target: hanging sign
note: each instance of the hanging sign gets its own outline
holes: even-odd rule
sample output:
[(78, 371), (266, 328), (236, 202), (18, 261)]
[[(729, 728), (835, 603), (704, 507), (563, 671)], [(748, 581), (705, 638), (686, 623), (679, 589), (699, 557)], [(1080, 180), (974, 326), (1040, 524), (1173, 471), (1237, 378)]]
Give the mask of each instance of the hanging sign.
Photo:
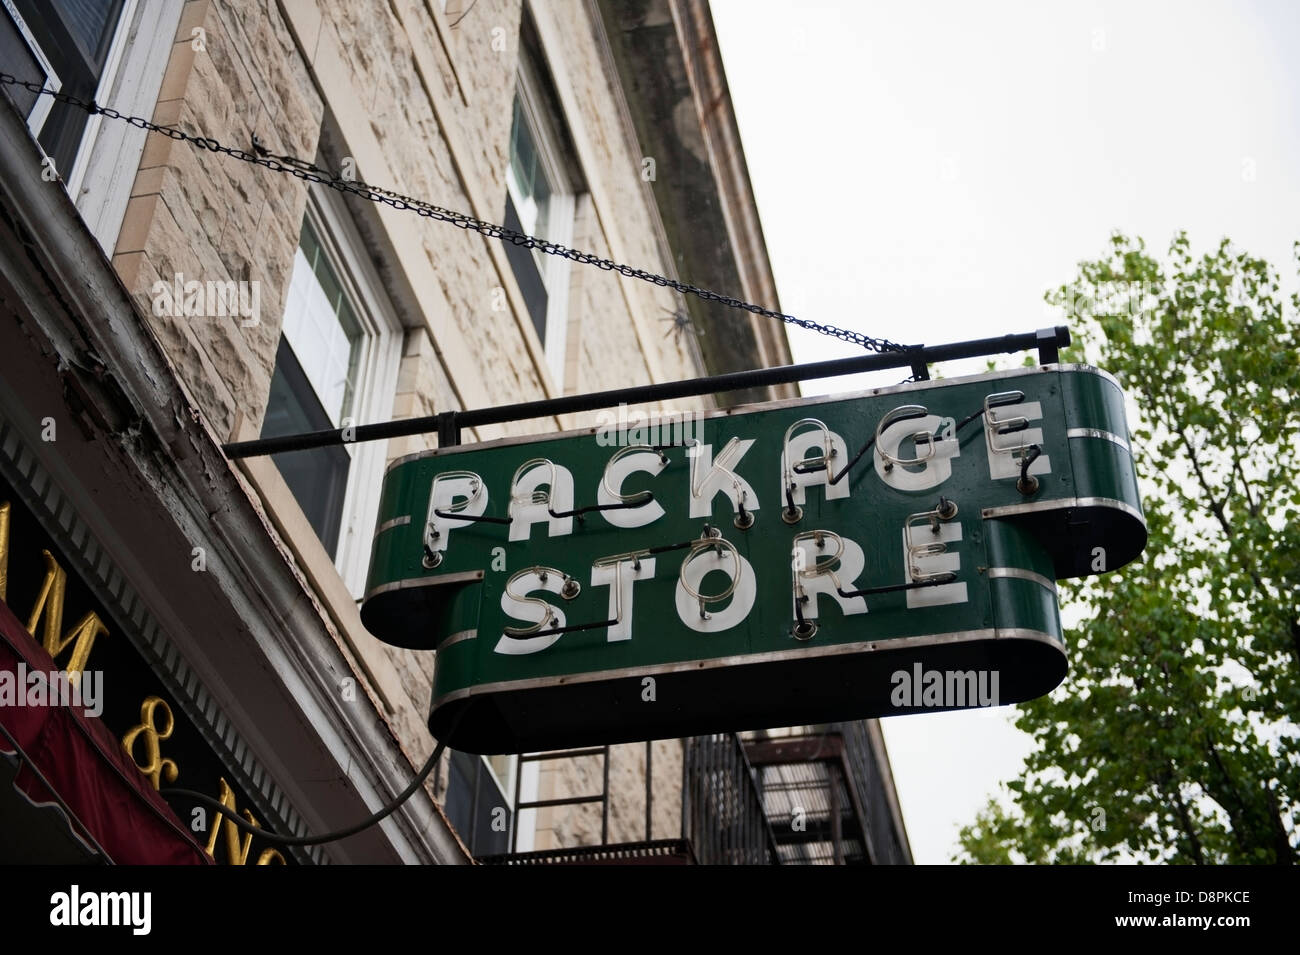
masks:
[(375, 636), (397, 647), (437, 650), (430, 729), (455, 749), (487, 753), (519, 752), (1020, 702), (1050, 692), (1067, 670), (1054, 581), (1114, 570), (1138, 556), (1147, 541), (1120, 389), (1112, 377), (1089, 366), (1052, 365), (943, 381), (915, 383), (845, 396), (776, 402), (711, 413), (632, 420), (621, 410), (593, 429), (449, 448), (398, 459), (386, 474), (362, 621)]

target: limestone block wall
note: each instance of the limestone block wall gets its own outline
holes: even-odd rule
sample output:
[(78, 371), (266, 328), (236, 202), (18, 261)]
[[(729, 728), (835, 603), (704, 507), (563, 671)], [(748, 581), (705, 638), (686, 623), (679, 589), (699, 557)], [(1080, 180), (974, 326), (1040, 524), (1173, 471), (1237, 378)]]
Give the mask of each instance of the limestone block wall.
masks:
[[(153, 118), (251, 151), (254, 134), (272, 152), (332, 163), (350, 158), (358, 178), (498, 223), (504, 214), (509, 137), (522, 23), (529, 18), (569, 136), (582, 190), (576, 200), (573, 246), (668, 275), (675, 267), (655, 208), (654, 189), (672, 189), (672, 170), (656, 164), (652, 181), (635, 136), (595, 6), (581, 0), (488, 0), (444, 6), (436, 0), (187, 0)], [(403, 417), (698, 376), (705, 372), (690, 334), (673, 334), (667, 317), (681, 305), (672, 291), (575, 264), (569, 271), (568, 334), (563, 385), (553, 380), (500, 242), (403, 212), (350, 200), (376, 270), (388, 287), (405, 330), (393, 414)], [(149, 319), (193, 402), (219, 436), (256, 437), (265, 410), (284, 304), (309, 189), (301, 180), (149, 134), (112, 262)], [(253, 483), (285, 540), (287, 551), (314, 582), (322, 606), (347, 643), (368, 698), (385, 716), (415, 763), (433, 746), (425, 726), (433, 655), (390, 649), (362, 630), (353, 602), (285, 489), (264, 472)], [(260, 309), (256, 322), (155, 312), (153, 288), (179, 274), (188, 280), (258, 282)], [(641, 839), (644, 834), (644, 746), (618, 747), (611, 765), (611, 839)], [(670, 741), (654, 744), (655, 836), (678, 834), (681, 746)], [(594, 841), (588, 812), (544, 819), (537, 846)], [(467, 441), (594, 424), (588, 417), (515, 423), (464, 436)], [(586, 788), (591, 768), (576, 764), (550, 767), (541, 788), (556, 795)], [(433, 435), (390, 441), (389, 458), (433, 446)]]
[[(305, 184), (150, 132), (112, 261), (147, 315), (192, 398), (219, 435), (229, 435), (240, 415), (260, 422), (269, 387), (286, 291), (306, 200)], [(313, 156), (324, 107), (275, 5), (188, 0), (168, 61), (153, 120), (209, 135), (225, 144), (251, 151), (255, 132), (274, 153)], [(175, 315), (176, 307), (155, 310), (153, 288), (158, 280), (173, 284), (178, 273), (186, 280), (259, 282), (258, 321)], [(193, 28), (204, 30), (197, 40)]]

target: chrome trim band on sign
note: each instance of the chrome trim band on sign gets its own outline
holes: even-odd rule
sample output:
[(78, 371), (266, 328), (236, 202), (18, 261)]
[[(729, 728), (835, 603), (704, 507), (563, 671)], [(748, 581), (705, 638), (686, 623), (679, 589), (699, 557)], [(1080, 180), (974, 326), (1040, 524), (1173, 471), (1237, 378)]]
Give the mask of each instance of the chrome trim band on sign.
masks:
[(1073, 428), (1067, 430), (1066, 434), (1068, 439), (1099, 439), (1111, 441), (1122, 448), (1127, 452), (1132, 453), (1131, 447), (1128, 441), (1115, 433), (1099, 429), (1087, 428)]
[(450, 646), (463, 641), (476, 639), (478, 635), (477, 630), (464, 630), (452, 634), (442, 641), (438, 646), (438, 651), (444, 650)]
[(467, 687), (433, 698), (434, 707), (472, 696), (504, 692), (651, 676), (802, 659), (855, 654), (985, 640), (1023, 640), (1047, 644), (1064, 652), (1064, 641), (1050, 634), (1026, 628), (990, 628), (945, 634), (859, 642), (750, 655), (741, 655), (658, 666), (626, 668), (569, 675), (500, 682)]
[(1105, 507), (1118, 510), (1138, 520), (1146, 528), (1145, 518), (1139, 510), (1124, 502), (1108, 498), (1088, 497), (1086, 498), (1064, 498), (1053, 500), (983, 509), (980, 515), (986, 519), (1081, 507)]
[(376, 537), (388, 530), (399, 526), (408, 525), (411, 521), (411, 514), (393, 518), (380, 524), (376, 530), (375, 535)]
[(1123, 388), (1117, 379), (1110, 373), (1097, 367), (1083, 363), (1070, 363), (1053, 366), (1061, 372), (1077, 372), (1093, 374), (1106, 380), (1122, 392)]
[(453, 584), (470, 583), (481, 581), (485, 575), (485, 571), (477, 570), (452, 574), (434, 575), (397, 581), (377, 586), (365, 594), (363, 601), (384, 593), (415, 587)]
[(1011, 567), (989, 567), (984, 571), (989, 579), (1020, 579), (1036, 583), (1056, 595), (1057, 589), (1055, 582), (1044, 576), (1032, 571)]

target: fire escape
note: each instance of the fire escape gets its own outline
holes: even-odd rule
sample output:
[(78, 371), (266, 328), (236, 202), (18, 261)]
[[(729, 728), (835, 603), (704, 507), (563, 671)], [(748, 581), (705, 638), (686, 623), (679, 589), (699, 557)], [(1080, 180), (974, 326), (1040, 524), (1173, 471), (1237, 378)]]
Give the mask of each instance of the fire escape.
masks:
[(521, 801), (516, 791), (517, 810), (600, 803), (602, 823), (600, 844), (480, 856), (478, 862), (491, 865), (634, 864), (768, 865), (773, 864), (909, 864), (911, 859), (878, 729), (870, 720), (746, 734), (716, 734), (683, 740), (680, 838), (650, 839), (651, 771), (646, 772), (646, 839), (612, 844), (607, 842), (610, 797), (607, 748), (523, 756), (530, 762), (592, 757), (603, 758), (602, 791), (546, 800)]
[(908, 864), (912, 861), (893, 796), (893, 783), (876, 757), (878, 749), (871, 722), (860, 721), (801, 728), (786, 735), (746, 734), (745, 750), (756, 774), (770, 828), (774, 834), (781, 864), (814, 865)]

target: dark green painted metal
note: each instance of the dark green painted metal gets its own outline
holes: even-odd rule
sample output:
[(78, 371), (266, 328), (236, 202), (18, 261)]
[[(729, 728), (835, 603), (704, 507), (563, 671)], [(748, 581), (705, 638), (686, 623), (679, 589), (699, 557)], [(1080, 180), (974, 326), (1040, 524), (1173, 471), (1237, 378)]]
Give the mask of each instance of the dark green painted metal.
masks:
[[(448, 744), (472, 752), (512, 752), (876, 716), (956, 705), (901, 705), (895, 692), (899, 672), (958, 670), (998, 675), (998, 703), (1016, 702), (1046, 693), (1063, 679), (1066, 664), (1053, 580), (1115, 569), (1140, 554), (1146, 535), (1124, 421), (1123, 396), (1108, 375), (1084, 366), (1051, 366), (906, 386), (848, 396), (749, 406), (690, 422), (715, 459), (732, 437), (754, 441), (734, 468), (757, 496), (753, 527), (738, 530), (731, 501), (717, 493), (709, 517), (689, 515), (691, 472), (685, 448), (672, 446), (661, 474), (635, 472), (623, 483), (624, 494), (649, 489), (666, 514), (644, 528), (616, 528), (603, 513), (591, 512), (565, 536), (550, 537), (547, 523), (534, 524), (526, 541), (511, 542), (505, 524), (478, 523), (452, 528), (439, 566), (422, 565), (430, 490), (437, 475), (462, 469), (479, 475), (487, 491), (486, 515), (506, 517), (514, 472), (526, 460), (545, 457), (573, 474), (575, 507), (594, 505), (606, 464), (618, 448), (596, 429), (526, 440), (456, 447), (396, 462), (386, 477), (362, 622), (380, 639), (398, 646), (438, 650), (430, 727), (441, 739), (457, 713), (468, 709)], [(800, 418), (817, 417), (845, 442), (831, 466), (837, 472), (875, 432), (883, 415), (901, 405), (920, 404), (953, 426), (982, 408), (987, 395), (1015, 390), (1042, 408), (1038, 487), (1027, 495), (1017, 488), (1016, 474), (992, 478), (983, 416), (958, 431), (950, 477), (931, 489), (901, 490), (886, 483), (875, 447), (844, 479), (851, 495), (830, 500), (823, 485), (808, 487), (798, 523), (784, 523), (781, 456), (786, 429)], [(754, 571), (754, 603), (742, 620), (721, 632), (699, 633), (687, 626), (678, 606), (678, 575), (687, 550), (654, 554), (654, 577), (633, 582), (631, 639), (609, 641), (605, 625), (562, 634), (547, 648), (517, 656), (497, 651), (512, 645), (502, 628), (525, 625), (501, 608), (510, 575), (536, 564), (573, 577), (582, 588), (573, 600), (534, 590), (562, 613), (567, 626), (609, 621), (611, 587), (592, 584), (593, 564), (603, 557), (699, 539), (706, 523), (718, 528)], [(817, 598), (817, 633), (806, 642), (794, 638), (793, 536), (812, 529), (838, 533), (861, 548), (865, 568), (845, 590), (905, 584), (903, 527), (908, 515), (933, 509), (941, 495), (956, 504), (960, 539), (948, 545), (960, 561), (952, 587), (964, 587), (964, 601), (914, 607), (950, 590), (927, 588), (868, 595), (866, 613), (847, 614), (828, 596)], [(715, 570), (701, 581), (704, 591), (715, 594), (728, 576)], [(913, 537), (933, 541), (927, 523)], [(709, 606), (716, 619), (731, 604)], [(924, 470), (899, 464), (893, 474)], [(916, 451), (906, 439), (899, 455)]]

